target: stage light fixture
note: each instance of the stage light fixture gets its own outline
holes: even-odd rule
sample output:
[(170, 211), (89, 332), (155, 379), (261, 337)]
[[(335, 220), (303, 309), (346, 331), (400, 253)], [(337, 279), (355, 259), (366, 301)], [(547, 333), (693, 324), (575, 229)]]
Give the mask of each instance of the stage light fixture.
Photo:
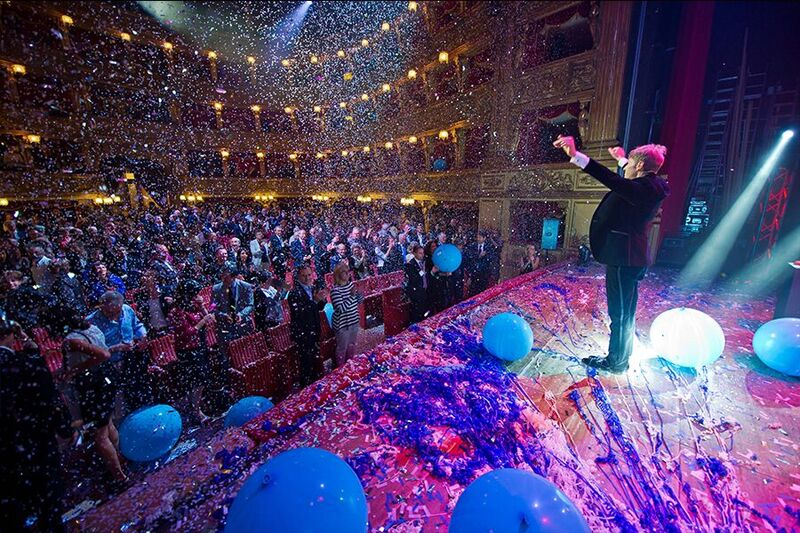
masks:
[(781, 135), (777, 143), (760, 168), (734, 203), (689, 261), (678, 278), (678, 285), (682, 287), (706, 288), (716, 279), (750, 213), (760, 197), (763, 188), (768, 181), (774, 168), (786, 146), (793, 135), (792, 130), (786, 130)]

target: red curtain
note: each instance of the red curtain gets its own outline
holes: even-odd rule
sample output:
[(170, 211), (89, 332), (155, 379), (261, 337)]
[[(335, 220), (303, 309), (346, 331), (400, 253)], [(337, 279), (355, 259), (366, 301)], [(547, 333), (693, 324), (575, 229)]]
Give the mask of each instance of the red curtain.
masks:
[(664, 123), (661, 133), (661, 141), (668, 149), (665, 166), (662, 172), (669, 177), (671, 193), (663, 205), (661, 236), (674, 234), (678, 232), (684, 219), (687, 189), (694, 158), (695, 138), (700, 115), (712, 28), (714, 6), (713, 2), (702, 1), (685, 3), (681, 17), (680, 31), (666, 106)]

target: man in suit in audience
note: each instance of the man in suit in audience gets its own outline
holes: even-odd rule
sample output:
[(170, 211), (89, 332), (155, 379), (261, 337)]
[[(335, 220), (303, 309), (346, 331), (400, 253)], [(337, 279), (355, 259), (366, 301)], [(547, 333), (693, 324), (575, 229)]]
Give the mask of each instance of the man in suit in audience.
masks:
[(471, 246), (472, 250), (470, 250), (471, 278), (469, 293), (471, 297), (487, 289), (491, 278), (493, 265), (496, 255), (496, 250), (491, 242), (487, 237), (487, 231), (481, 230), (477, 234), (475, 243)]
[(279, 225), (274, 228), (273, 236), (270, 239), (270, 260), (272, 264), (274, 274), (277, 279), (284, 281), (287, 269), (287, 262), (289, 254), (289, 249), (288, 242), (283, 237), (283, 227)]
[(598, 205), (590, 224), (590, 247), (595, 259), (606, 266), (606, 287), (608, 312), (611, 320), (608, 357), (589, 357), (581, 360), (588, 366), (615, 373), (625, 372), (628, 368), (635, 337), (635, 316), (638, 299), (638, 286), (652, 262), (649, 238), (651, 225), (663, 201), (669, 194), (669, 187), (665, 179), (657, 175), (664, 162), (666, 151), (664, 146), (651, 144), (636, 147), (626, 159), (624, 149), (618, 146), (609, 148), (609, 153), (625, 171), (623, 177), (576, 150), (574, 138), (559, 136), (553, 146), (563, 149), (573, 163), (610, 189)]
[(429, 314), (428, 293), (431, 281), (430, 277), (425, 268), (424, 253), (423, 247), (419, 245), (414, 245), (412, 249), (413, 258), (405, 265), (405, 292), (407, 297), (411, 303), (410, 317), (411, 323), (416, 323), (422, 321)]
[(308, 266), (303, 264), (297, 271), (295, 277), (295, 287), (289, 292), (288, 299), (291, 319), (290, 323), (291, 337), (297, 348), (300, 365), (301, 385), (305, 387), (320, 377), (317, 371), (317, 362), (320, 357), (319, 341), (321, 333), (320, 312), (324, 307), (328, 298), (328, 290), (323, 288), (315, 289), (312, 284), (312, 269)]
[(228, 262), (222, 269), (220, 275), (220, 282), (213, 286), (212, 291), (217, 321), (217, 333), (222, 346), (235, 339), (253, 333), (252, 315), (254, 306), (254, 293), (252, 285), (236, 278), (237, 268), (236, 263)]

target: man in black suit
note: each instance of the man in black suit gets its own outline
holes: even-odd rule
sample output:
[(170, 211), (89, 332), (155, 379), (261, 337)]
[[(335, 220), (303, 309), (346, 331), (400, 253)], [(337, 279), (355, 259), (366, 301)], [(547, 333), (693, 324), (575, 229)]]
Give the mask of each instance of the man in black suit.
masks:
[(312, 285), (312, 270), (307, 264), (297, 269), (295, 287), (290, 291), (288, 298), (291, 319), (290, 323), (291, 337), (297, 348), (300, 365), (301, 385), (305, 387), (313, 382), (318, 376), (315, 369), (315, 362), (320, 356), (319, 341), (321, 333), (320, 312), (324, 307), (328, 298), (328, 290), (323, 288), (316, 290)]
[(411, 303), (410, 318), (412, 324), (422, 321), (429, 313), (428, 291), (430, 286), (431, 281), (430, 277), (425, 268), (424, 253), (423, 247), (419, 245), (414, 245), (412, 249), (413, 258), (405, 265), (405, 292), (407, 297)]
[(589, 366), (617, 373), (627, 371), (635, 335), (635, 315), (638, 298), (638, 284), (651, 264), (649, 236), (651, 225), (663, 201), (669, 194), (669, 188), (665, 179), (656, 175), (663, 164), (667, 148), (659, 145), (644, 145), (632, 150), (627, 159), (621, 147), (609, 148), (609, 153), (624, 170), (624, 178), (576, 150), (574, 137), (558, 137), (553, 146), (563, 149), (573, 163), (610, 189), (596, 209), (590, 225), (590, 248), (596, 260), (606, 265), (606, 286), (608, 310), (611, 321), (609, 351), (607, 358), (591, 357), (582, 360)]
[(485, 290), (489, 287), (491, 277), (496, 256), (496, 250), (491, 241), (487, 239), (488, 233), (484, 230), (480, 230), (476, 236), (476, 241), (472, 244), (469, 256), (469, 263), (471, 267), (471, 281), (469, 291), (470, 298), (471, 297)]
[(283, 227), (279, 225), (274, 228), (274, 232), (270, 240), (270, 259), (275, 277), (282, 282), (285, 281), (289, 251), (288, 243), (283, 238)]

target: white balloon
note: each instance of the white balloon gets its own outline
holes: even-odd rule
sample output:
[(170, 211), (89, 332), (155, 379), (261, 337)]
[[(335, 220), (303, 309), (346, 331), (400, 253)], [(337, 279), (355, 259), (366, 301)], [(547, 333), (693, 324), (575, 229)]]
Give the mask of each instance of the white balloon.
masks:
[(650, 340), (654, 350), (657, 355), (678, 366), (697, 368), (711, 364), (722, 355), (725, 345), (725, 338), (723, 330), (716, 320), (707, 314), (693, 308), (675, 308), (660, 314), (653, 322), (650, 331)]

